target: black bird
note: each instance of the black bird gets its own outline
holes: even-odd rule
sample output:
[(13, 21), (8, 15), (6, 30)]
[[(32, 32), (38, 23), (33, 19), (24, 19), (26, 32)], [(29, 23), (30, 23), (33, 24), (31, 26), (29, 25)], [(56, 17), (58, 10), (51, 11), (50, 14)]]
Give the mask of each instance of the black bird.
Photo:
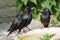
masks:
[[(16, 18), (14, 19), (16, 20), (13, 20), (12, 24), (8, 30), (9, 34), (6, 36), (8, 36), (13, 32), (17, 30), (20, 30), (18, 32), (19, 34), (21, 30), (25, 27), (26, 27), (30, 30), (27, 26), (31, 23), (32, 18), (31, 9), (30, 7), (26, 7), (25, 10), (26, 14), (24, 16), (20, 14), (17, 14)], [(23, 16), (23, 17), (22, 18), (22, 16)]]
[(26, 14), (23, 16), (23, 20), (24, 20), (23, 26), (29, 29), (30, 30), (32, 30), (27, 27), (31, 22), (32, 18), (31, 9), (31, 7), (26, 7), (25, 10)]
[(10, 33), (6, 36), (8, 36), (13, 32), (20, 28), (21, 29), (22, 29), (21, 24), (22, 26), (23, 19), (21, 14), (17, 14), (16, 18), (14, 19), (10, 27), (7, 32), (8, 32)]
[[(31, 29), (27, 27), (31, 22), (32, 18), (31, 9), (31, 7), (26, 7), (25, 10), (25, 15), (23, 17), (23, 21), (21, 26), (23, 29), (25, 27), (29, 29), (30, 31)], [(20, 28), (18, 32), (19, 34), (21, 30), (21, 28)], [(26, 31), (24, 30), (23, 30), (24, 32)]]
[(50, 14), (51, 16), (50, 10), (48, 8), (44, 8), (41, 16), (41, 22), (44, 26), (45, 28), (49, 26), (50, 18)]

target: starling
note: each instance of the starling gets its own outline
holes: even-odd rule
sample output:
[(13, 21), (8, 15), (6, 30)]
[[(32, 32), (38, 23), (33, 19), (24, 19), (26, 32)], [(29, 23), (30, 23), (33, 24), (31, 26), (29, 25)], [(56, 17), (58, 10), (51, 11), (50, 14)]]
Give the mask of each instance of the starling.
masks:
[(7, 32), (8, 32), (10, 33), (6, 36), (8, 36), (13, 32), (20, 28), (21, 29), (23, 28), (19, 25), (22, 25), (23, 19), (21, 14), (17, 14), (16, 18), (14, 19), (10, 27)]
[(18, 13), (15, 19), (16, 20), (13, 20), (12, 24), (8, 30), (9, 34), (6, 36), (8, 36), (13, 32), (17, 30), (20, 30), (18, 32), (19, 34), (21, 30), (25, 27), (26, 27), (30, 30), (27, 26), (31, 23), (32, 18), (31, 9), (30, 7), (26, 7), (25, 10), (26, 14), (24, 16), (20, 14), (22, 13), (19, 14)]
[(30, 30), (32, 30), (27, 27), (31, 22), (32, 18), (31, 9), (30, 7), (26, 7), (25, 10), (26, 14), (23, 16), (23, 20), (24, 20), (23, 26), (29, 29)]
[[(21, 26), (23, 29), (25, 27), (29, 29), (30, 31), (31, 29), (27, 27), (31, 22), (32, 18), (31, 9), (30, 7), (26, 7), (25, 10), (25, 15), (23, 17), (23, 21)], [(21, 29), (22, 28), (20, 28), (18, 32), (19, 33)], [(23, 31), (25, 32), (24, 29)]]
[(50, 18), (50, 14), (51, 16), (50, 10), (48, 8), (44, 8), (41, 16), (41, 22), (44, 26), (45, 28), (49, 26)]

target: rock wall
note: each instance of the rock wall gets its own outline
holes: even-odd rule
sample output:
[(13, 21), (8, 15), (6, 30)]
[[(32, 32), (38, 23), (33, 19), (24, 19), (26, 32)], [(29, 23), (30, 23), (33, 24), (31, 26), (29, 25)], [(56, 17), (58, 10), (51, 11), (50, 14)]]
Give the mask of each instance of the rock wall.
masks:
[[(17, 14), (16, 1), (17, 0), (0, 0), (0, 23), (5, 22), (9, 22), (14, 19), (13, 18), (12, 16), (15, 16)], [(10, 17), (11, 17), (11, 18), (10, 19)]]

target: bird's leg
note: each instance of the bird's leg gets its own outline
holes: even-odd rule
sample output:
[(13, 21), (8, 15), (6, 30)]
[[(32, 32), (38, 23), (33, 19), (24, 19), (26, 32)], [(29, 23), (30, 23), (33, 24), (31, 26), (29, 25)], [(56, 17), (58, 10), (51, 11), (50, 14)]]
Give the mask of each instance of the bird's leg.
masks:
[(20, 33), (21, 35), (20, 31), (21, 33), (21, 28), (17, 31), (19, 32), (15, 35), (19, 37)]
[(30, 32), (31, 29), (29, 27), (25, 27), (29, 29)]
[(23, 32), (26, 33), (26, 32), (23, 27)]
[(21, 29), (19, 29), (18, 34), (22, 34), (20, 33), (21, 31)]
[(43, 26), (46, 28), (48, 28), (49, 31), (50, 26), (49, 28), (49, 24)]
[(50, 27), (49, 24), (47, 25), (48, 29), (48, 31)]

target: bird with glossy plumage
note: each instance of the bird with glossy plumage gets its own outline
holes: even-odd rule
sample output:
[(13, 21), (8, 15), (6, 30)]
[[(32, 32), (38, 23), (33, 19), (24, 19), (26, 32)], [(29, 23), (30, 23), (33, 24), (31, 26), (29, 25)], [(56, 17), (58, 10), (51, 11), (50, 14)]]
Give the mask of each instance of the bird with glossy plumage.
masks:
[(16, 18), (14, 19), (9, 29), (8, 30), (9, 34), (6, 36), (8, 36), (13, 32), (17, 30), (18, 30), (18, 33), (20, 33), (23, 28), (26, 27), (30, 30), (27, 26), (31, 23), (32, 18), (31, 9), (30, 7), (26, 7), (25, 10), (26, 14), (24, 16), (20, 13), (21, 14), (17, 14)]
[(50, 17), (51, 13), (49, 9), (48, 8), (44, 8), (41, 16), (40, 15), (41, 19), (40, 19), (42, 24), (43, 24), (45, 28), (49, 26), (50, 21)]
[(21, 24), (22, 26), (23, 19), (21, 14), (19, 12), (16, 17), (13, 21), (10, 27), (7, 32), (8, 32), (10, 33), (6, 36), (8, 36), (13, 32), (20, 28), (21, 29), (22, 29)]
[(31, 23), (32, 19), (31, 8), (32, 7), (26, 7), (25, 10), (25, 16), (24, 14), (23, 19), (24, 21), (23, 26), (29, 29), (30, 30), (32, 29), (28, 28), (28, 25)]

